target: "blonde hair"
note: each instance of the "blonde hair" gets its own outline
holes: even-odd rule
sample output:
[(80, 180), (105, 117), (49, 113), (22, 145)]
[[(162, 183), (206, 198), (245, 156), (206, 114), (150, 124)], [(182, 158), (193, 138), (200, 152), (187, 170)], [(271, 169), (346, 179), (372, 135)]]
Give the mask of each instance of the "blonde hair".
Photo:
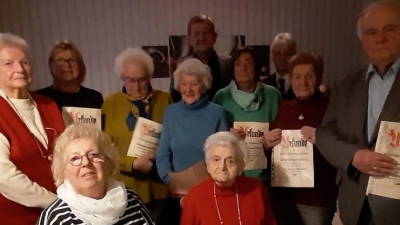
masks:
[(56, 187), (60, 186), (65, 180), (64, 174), (64, 170), (67, 163), (67, 154), (66, 150), (70, 143), (77, 140), (86, 139), (94, 140), (96, 143), (100, 153), (104, 155), (106, 159), (108, 159), (111, 164), (109, 170), (110, 168), (111, 174), (109, 175), (115, 174), (118, 170), (118, 152), (116, 147), (112, 143), (110, 138), (97, 127), (92, 124), (75, 123), (66, 128), (65, 131), (57, 138), (53, 154), (52, 168), (53, 176), (55, 183)]

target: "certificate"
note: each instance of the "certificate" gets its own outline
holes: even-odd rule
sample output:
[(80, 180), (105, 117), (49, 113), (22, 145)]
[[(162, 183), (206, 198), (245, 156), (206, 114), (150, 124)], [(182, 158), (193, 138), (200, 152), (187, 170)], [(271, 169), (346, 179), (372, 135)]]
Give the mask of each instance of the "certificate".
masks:
[(142, 117), (139, 117), (136, 123), (132, 138), (130, 144), (127, 154), (128, 156), (139, 157), (145, 154), (151, 154), (155, 155), (156, 151), (158, 147), (161, 133), (162, 125), (156, 122), (147, 119)]
[(76, 122), (90, 124), (94, 124), (100, 129), (102, 128), (101, 123), (101, 110), (99, 109), (90, 108), (72, 107), (62, 107), (62, 115), (65, 125), (68, 126)]
[(245, 140), (249, 151), (248, 154), (248, 159), (244, 170), (250, 170), (263, 169), (267, 168), (267, 159), (265, 155), (263, 146), (260, 140), (263, 137), (264, 133), (269, 131), (269, 123), (251, 122), (234, 122), (234, 129), (243, 129), (246, 135)]
[(375, 152), (381, 153), (386, 155), (396, 160), (398, 164), (393, 174), (388, 176), (380, 177), (376, 177), (370, 176), (367, 189), (366, 194), (372, 194), (394, 199), (400, 199), (400, 123), (396, 122), (390, 122), (382, 121), (380, 125)]
[(313, 154), (313, 145), (302, 137), (301, 130), (282, 130), (282, 139), (280, 143), (273, 148), (272, 159), (272, 186), (287, 187), (314, 187), (314, 177)]

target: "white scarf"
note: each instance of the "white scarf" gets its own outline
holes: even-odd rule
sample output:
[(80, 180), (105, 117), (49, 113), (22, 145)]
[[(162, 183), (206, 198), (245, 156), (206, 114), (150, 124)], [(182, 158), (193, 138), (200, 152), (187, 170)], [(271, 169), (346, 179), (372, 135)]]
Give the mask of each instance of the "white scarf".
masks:
[(127, 193), (124, 184), (115, 180), (111, 178), (107, 180), (107, 192), (104, 198), (99, 200), (90, 198), (77, 194), (73, 189), (72, 185), (67, 181), (58, 187), (57, 191), (58, 197), (68, 204), (75, 216), (84, 222), (88, 225), (107, 225), (112, 224), (118, 221), (119, 217), (123, 215), (126, 209), (127, 203)]

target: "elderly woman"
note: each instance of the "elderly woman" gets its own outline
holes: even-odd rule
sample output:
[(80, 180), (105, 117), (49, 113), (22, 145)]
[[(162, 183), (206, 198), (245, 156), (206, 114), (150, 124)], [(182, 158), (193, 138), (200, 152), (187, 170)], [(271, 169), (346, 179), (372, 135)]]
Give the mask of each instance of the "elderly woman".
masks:
[(48, 98), (28, 91), (29, 86), (33, 77), (31, 63), (28, 54), (28, 45), (24, 39), (12, 34), (0, 33), (0, 134), (0, 212), (2, 224), (34, 224), (39, 216), (41, 211), (56, 199), (55, 193), (56, 189), (51, 174), (50, 166), (55, 138), (64, 130), (64, 123), (55, 103)]
[(103, 101), (102, 95), (97, 91), (85, 87), (81, 85), (86, 75), (86, 69), (81, 52), (79, 50), (72, 42), (60, 42), (55, 45), (51, 51), (48, 61), (48, 65), (53, 78), (53, 83), (51, 86), (35, 91), (38, 93), (49, 97), (55, 101), (61, 112), (62, 106), (92, 108), (101, 108)]
[(168, 211), (172, 208), (167, 206), (169, 201), (169, 194), (168, 187), (160, 179), (157, 172), (154, 160), (155, 155), (144, 155), (139, 158), (127, 156), (128, 150), (138, 117), (143, 117), (159, 123), (163, 122), (164, 111), (170, 103), (170, 98), (167, 93), (152, 89), (150, 82), (152, 78), (154, 70), (153, 60), (144, 50), (133, 48), (127, 48), (118, 55), (115, 60), (115, 72), (122, 81), (123, 85), (122, 91), (119, 91), (107, 97), (102, 107), (102, 113), (105, 121), (104, 128), (104, 132), (109, 135), (118, 149), (120, 169), (120, 173), (116, 175), (116, 179), (123, 182), (128, 187), (136, 191), (141, 198), (146, 204), (158, 224), (168, 223), (169, 217), (174, 214)]
[[(236, 50), (232, 56), (232, 63), (234, 74), (232, 80), (228, 86), (218, 91), (213, 100), (214, 103), (222, 106), (225, 110), (228, 123), (231, 128), (230, 131), (240, 137), (244, 137), (245, 135), (243, 130), (233, 128), (233, 122), (256, 122), (271, 123), (275, 119), (281, 98), (279, 91), (275, 88), (271, 86), (263, 84), (260, 80), (261, 67), (257, 64), (254, 53), (251, 48), (245, 47)], [(262, 170), (247, 170), (243, 172), (247, 176), (258, 178), (265, 182), (269, 179), (265, 171), (262, 175)]]
[[(289, 62), (289, 73), (293, 90), (296, 96), (295, 100), (285, 102), (281, 105), (274, 123), (274, 129), (264, 135), (266, 148), (271, 148), (278, 144), (281, 140), (282, 130), (291, 130), (300, 129), (305, 138), (314, 145), (315, 141), (315, 129), (320, 123), (324, 115), (328, 101), (319, 90), (319, 86), (321, 82), (323, 73), (323, 63), (321, 58), (317, 58), (309, 54), (302, 53), (293, 56)], [(275, 187), (271, 189), (272, 204), (278, 225), (279, 224), (331, 225), (336, 207), (337, 189), (335, 182), (336, 169), (329, 164), (321, 154), (315, 145), (313, 149), (314, 163), (314, 172), (315, 188), (283, 188)]]
[(260, 181), (256, 179), (240, 176), (244, 169), (248, 150), (245, 143), (234, 135), (228, 132), (219, 132), (208, 137), (205, 143), (204, 149), (208, 173), (212, 176), (208, 179), (191, 189), (186, 197), (183, 207), (181, 225), (202, 225), (225, 224), (241, 224), (264, 225), (271, 225), (275, 224), (274, 218), (271, 209), (267, 191)]
[(202, 146), (207, 137), (215, 132), (228, 130), (224, 115), (224, 110), (219, 106), (209, 101), (206, 91), (211, 87), (212, 79), (209, 67), (205, 65), (198, 59), (188, 59), (180, 64), (174, 74), (174, 88), (181, 93), (182, 100), (168, 107), (164, 116), (164, 123), (159, 146), (156, 157), (158, 173), (163, 181), (167, 183), (171, 182), (169, 175), (172, 172), (179, 172), (189, 168), (199, 161), (204, 161), (204, 155), (202, 151)]
[(110, 176), (118, 171), (118, 153), (110, 138), (94, 125), (78, 123), (75, 123), (67, 128), (63, 134), (57, 139), (54, 152), (54, 157), (52, 167), (53, 175), (57, 188), (58, 199), (43, 211), (37, 223), (39, 225), (71, 225), (75, 224), (98, 225), (123, 225), (127, 224), (142, 225), (154, 224), (149, 212), (145, 207), (140, 198), (135, 192), (125, 187), (123, 183), (115, 180)]

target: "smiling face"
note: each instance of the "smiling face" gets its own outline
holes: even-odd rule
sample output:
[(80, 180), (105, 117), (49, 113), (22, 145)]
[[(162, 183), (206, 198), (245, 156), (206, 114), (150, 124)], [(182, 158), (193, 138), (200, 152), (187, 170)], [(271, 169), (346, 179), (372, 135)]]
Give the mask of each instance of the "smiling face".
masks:
[(244, 83), (254, 83), (255, 81), (255, 69), (254, 60), (251, 54), (246, 52), (244, 52), (235, 60), (234, 65), (234, 72), (235, 80), (237, 84)]
[(0, 88), (6, 91), (11, 91), (17, 89), (29, 88), (28, 87), (32, 78), (32, 69), (31, 65), (24, 52), (24, 51), (14, 47), (5, 47), (0, 50)]
[(240, 170), (240, 166), (233, 149), (229, 147), (218, 146), (211, 149), (207, 155), (207, 168), (208, 172), (213, 179), (219, 186), (223, 186), (228, 187), (232, 185), (237, 177), (241, 171)]
[[(74, 189), (76, 193), (86, 196), (91, 192), (101, 192), (105, 191), (106, 185), (106, 180), (111, 173), (108, 168), (106, 160), (89, 160), (89, 158), (102, 157), (102, 155), (95, 141), (96, 140), (84, 138), (86, 139), (78, 139), (73, 141), (69, 143), (65, 150), (66, 152), (67, 163), (65, 167), (64, 172), (65, 179), (69, 181)], [(70, 163), (79, 158), (82, 160), (80, 165), (73, 165)], [(99, 161), (97, 162), (91, 162), (93, 161)]]
[(186, 74), (184, 73), (179, 76), (179, 88), (182, 98), (183, 101), (187, 104), (192, 104), (198, 101), (201, 97), (206, 91), (206, 89), (204, 83), (200, 80), (198, 76)]
[(74, 55), (71, 50), (62, 50), (53, 58), (52, 67), (52, 72), (54, 76), (55, 79), (60, 82), (67, 83), (75, 82), (78, 80), (79, 76), (79, 64), (77, 59)]
[(307, 100), (311, 98), (314, 94), (317, 87), (317, 77), (315, 73), (313, 65), (309, 64), (304, 65), (301, 64), (296, 66), (292, 69), (291, 82), (292, 88), (295, 95), (298, 99), (303, 100)]
[(199, 53), (203, 53), (208, 51), (213, 48), (217, 38), (217, 35), (211, 27), (209, 23), (205, 22), (200, 22), (202, 23), (195, 23), (191, 25), (191, 27), (189, 37), (189, 42), (190, 44), (193, 48), (194, 52)]

